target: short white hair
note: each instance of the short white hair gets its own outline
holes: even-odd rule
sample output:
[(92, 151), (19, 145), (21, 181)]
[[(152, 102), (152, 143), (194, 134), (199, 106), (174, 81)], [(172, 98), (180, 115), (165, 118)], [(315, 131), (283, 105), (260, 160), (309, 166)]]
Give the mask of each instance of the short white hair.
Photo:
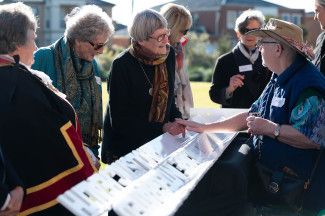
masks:
[(78, 7), (74, 8), (65, 18), (66, 24), (66, 29), (64, 34), (68, 39), (73, 40), (78, 39), (84, 41), (93, 40), (97, 35), (102, 34), (107, 34), (108, 37), (114, 33), (114, 29), (111, 18), (99, 7), (95, 5), (85, 5), (80, 8)]
[(151, 35), (158, 29), (163, 28), (167, 28), (167, 20), (160, 14), (156, 11), (151, 9), (147, 9), (145, 10), (140, 12), (136, 14), (131, 24), (128, 29), (130, 37), (135, 41), (143, 41), (148, 39), (150, 35)]
[(251, 9), (244, 11), (236, 20), (235, 24), (235, 28), (234, 30), (239, 33), (241, 28), (245, 28), (250, 20), (256, 20), (263, 26), (265, 22), (265, 18), (261, 11), (257, 10), (253, 10)]

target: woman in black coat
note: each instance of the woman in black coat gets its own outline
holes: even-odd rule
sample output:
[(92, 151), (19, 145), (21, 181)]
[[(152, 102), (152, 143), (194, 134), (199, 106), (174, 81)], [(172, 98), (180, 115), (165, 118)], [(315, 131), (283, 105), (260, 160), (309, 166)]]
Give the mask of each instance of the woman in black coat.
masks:
[(176, 107), (175, 102), (174, 89), (175, 67), (175, 54), (173, 49), (168, 44), (169, 29), (167, 29), (167, 20), (154, 10), (144, 10), (136, 15), (130, 28), (129, 33), (132, 40), (131, 46), (115, 59), (112, 65), (108, 84), (109, 100), (104, 125), (104, 137), (102, 149), (102, 158), (103, 162), (110, 162), (128, 153), (165, 132), (175, 135), (185, 132), (184, 127), (174, 122), (175, 118), (181, 117), (181, 114)]
[(243, 35), (250, 30), (257, 29), (261, 27), (264, 23), (264, 17), (261, 12), (254, 10), (246, 10), (237, 19), (235, 25), (235, 30), (239, 41), (232, 51), (218, 58), (213, 75), (212, 85), (209, 92), (210, 98), (213, 102), (221, 104), (225, 108), (249, 108), (252, 103), (257, 99), (264, 89), (271, 76), (271, 72), (262, 65), (262, 61), (260, 53), (256, 46), (257, 38), (254, 36)]

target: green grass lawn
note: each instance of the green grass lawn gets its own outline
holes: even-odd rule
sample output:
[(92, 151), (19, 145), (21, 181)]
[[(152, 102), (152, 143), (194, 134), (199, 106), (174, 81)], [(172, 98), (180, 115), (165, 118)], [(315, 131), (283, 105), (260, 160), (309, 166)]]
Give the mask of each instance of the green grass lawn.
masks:
[[(197, 108), (218, 108), (221, 106), (220, 105), (215, 103), (210, 100), (209, 95), (209, 90), (211, 83), (207, 82), (191, 82), (192, 91), (193, 93), (194, 103), (194, 107)], [(105, 82), (104, 81), (102, 85), (103, 93), (103, 110), (105, 111), (108, 100), (107, 87), (107, 83)]]

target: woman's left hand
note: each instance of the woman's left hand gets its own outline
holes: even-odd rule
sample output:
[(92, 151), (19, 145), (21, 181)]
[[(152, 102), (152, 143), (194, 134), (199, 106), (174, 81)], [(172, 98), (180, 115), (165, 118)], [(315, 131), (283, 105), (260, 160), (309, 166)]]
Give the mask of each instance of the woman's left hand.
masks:
[(272, 135), (276, 124), (271, 121), (268, 120), (260, 117), (250, 116), (246, 118), (248, 129), (248, 133), (250, 133), (254, 135)]

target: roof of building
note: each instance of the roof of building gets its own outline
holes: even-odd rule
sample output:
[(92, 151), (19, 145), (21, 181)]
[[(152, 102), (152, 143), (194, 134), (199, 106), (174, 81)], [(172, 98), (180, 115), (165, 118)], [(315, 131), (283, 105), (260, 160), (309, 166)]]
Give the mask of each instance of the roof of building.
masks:
[[(219, 6), (226, 5), (239, 5), (243, 6), (262, 7), (270, 7), (287, 8), (280, 5), (269, 2), (262, 0), (176, 0), (171, 2), (182, 5), (192, 11), (205, 9), (209, 9), (213, 10)], [(162, 5), (157, 6), (153, 9), (159, 10)]]
[(86, 3), (89, 4), (103, 5), (107, 5), (110, 6), (108, 5), (115, 6), (115, 4), (111, 2), (104, 0), (86, 0)]
[(237, 4), (244, 5), (252, 6), (269, 7), (283, 7), (283, 6), (265, 1), (261, 0), (223, 0), (222, 2), (223, 6), (224, 4), (231, 5), (239, 5)]
[[(29, 3), (29, 2), (34, 3), (32, 2), (40, 3), (46, 1), (44, 0), (19, 0), (20, 2), (24, 2)], [(6, 3), (19, 2), (16, 0), (1, 0), (3, 1), (0, 0), (0, 4), (2, 1), (2, 3)]]
[[(176, 0), (170, 2), (173, 3), (177, 4), (182, 5), (192, 11), (198, 9), (200, 9), (205, 8), (203, 9), (209, 8), (212, 10), (216, 8), (220, 4), (222, 0)], [(163, 3), (162, 5), (160, 5), (153, 7), (153, 9), (158, 10), (160, 10), (161, 6), (164, 5)]]

